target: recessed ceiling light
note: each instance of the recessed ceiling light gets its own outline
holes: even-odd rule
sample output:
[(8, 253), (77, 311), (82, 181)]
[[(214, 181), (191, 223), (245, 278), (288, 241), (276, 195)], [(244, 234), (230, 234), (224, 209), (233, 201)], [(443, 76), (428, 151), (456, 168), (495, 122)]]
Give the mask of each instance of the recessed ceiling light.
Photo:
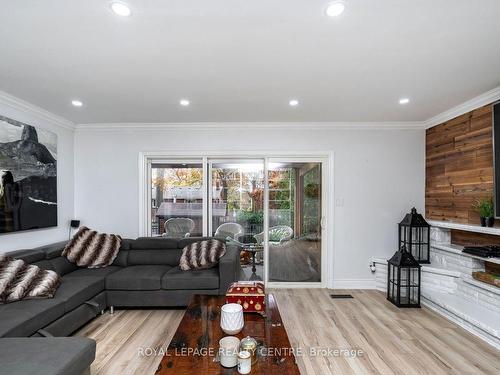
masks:
[(289, 101), (289, 105), (293, 107), (298, 106), (299, 102), (298, 100), (294, 99), (293, 99)]
[(81, 107), (83, 106), (83, 102), (79, 100), (72, 100), (72, 102), (71, 102), (73, 106), (77, 107)]
[(114, 13), (119, 16), (125, 17), (129, 17), (131, 14), (131, 9), (125, 3), (119, 2), (114, 2), (112, 3), (111, 4), (111, 8)]
[(335, 1), (331, 3), (327, 6), (326, 13), (329, 17), (335, 17), (339, 16), (343, 13), (345, 9), (345, 5), (344, 1)]
[(179, 102), (181, 106), (185, 106), (185, 107), (190, 105), (190, 101), (186, 99), (181, 99), (183, 100), (179, 100), (181, 101)]
[(410, 99), (408, 98), (402, 98), (399, 100), (399, 104), (404, 105), (409, 103), (410, 101)]

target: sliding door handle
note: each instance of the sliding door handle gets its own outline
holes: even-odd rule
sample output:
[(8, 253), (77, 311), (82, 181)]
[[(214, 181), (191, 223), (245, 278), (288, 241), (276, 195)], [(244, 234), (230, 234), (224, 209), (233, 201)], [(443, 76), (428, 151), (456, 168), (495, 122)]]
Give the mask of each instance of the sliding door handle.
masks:
[(320, 222), (321, 229), (326, 229), (326, 218), (323, 216), (322, 215)]

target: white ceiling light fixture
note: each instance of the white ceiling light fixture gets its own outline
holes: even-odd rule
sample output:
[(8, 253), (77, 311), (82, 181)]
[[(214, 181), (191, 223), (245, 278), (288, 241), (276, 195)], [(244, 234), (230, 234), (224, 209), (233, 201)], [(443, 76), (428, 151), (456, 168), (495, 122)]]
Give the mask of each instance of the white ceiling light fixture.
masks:
[(83, 106), (83, 102), (79, 100), (75, 99), (71, 101), (71, 104), (75, 107), (81, 107)]
[(293, 99), (289, 101), (289, 106), (294, 107), (298, 106), (299, 102), (297, 99)]
[(399, 100), (399, 104), (401, 105), (405, 105), (409, 103), (410, 101), (410, 99), (408, 98), (402, 98)]
[(181, 99), (179, 102), (181, 106), (182, 106), (186, 107), (190, 105), (190, 101), (186, 99)]
[(112, 2), (111, 5), (111, 10), (117, 15), (123, 17), (129, 17), (132, 13), (130, 8), (127, 4), (120, 2)]
[(331, 2), (327, 7), (326, 10), (326, 14), (330, 17), (337, 17), (341, 15), (344, 11), (346, 6), (345, 2), (341, 0)]

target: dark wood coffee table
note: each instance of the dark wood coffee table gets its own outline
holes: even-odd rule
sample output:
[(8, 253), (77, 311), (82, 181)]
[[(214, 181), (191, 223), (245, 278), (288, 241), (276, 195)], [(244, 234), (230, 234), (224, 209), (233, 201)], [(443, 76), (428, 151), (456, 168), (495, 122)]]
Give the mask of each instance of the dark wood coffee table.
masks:
[[(219, 339), (227, 335), (220, 329), (220, 315), (221, 307), (225, 302), (225, 296), (215, 296), (195, 295), (192, 300), (168, 348), (167, 353), (162, 360), (156, 373), (157, 375), (170, 374), (237, 374), (237, 368), (226, 369), (214, 360), (217, 356)], [(258, 355), (258, 362), (252, 365), (251, 374), (300, 374), (293, 352), (274, 297), (271, 293), (268, 298), (267, 317), (252, 313), (244, 314), (245, 325), (242, 332), (235, 336), (241, 339), (249, 335), (256, 339), (260, 346), (265, 348), (260, 352), (268, 355)]]

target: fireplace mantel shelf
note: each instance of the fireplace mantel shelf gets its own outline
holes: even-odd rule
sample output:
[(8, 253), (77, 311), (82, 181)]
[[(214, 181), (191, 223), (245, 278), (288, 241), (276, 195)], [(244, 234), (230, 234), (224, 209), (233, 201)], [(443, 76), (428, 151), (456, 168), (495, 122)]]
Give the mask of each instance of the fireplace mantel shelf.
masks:
[(462, 252), (463, 248), (463, 246), (451, 244), (443, 243), (431, 243), (431, 247), (432, 247), (445, 251), (465, 257), (476, 259), (482, 261), (491, 263), (500, 264), (500, 258), (488, 258), (482, 257), (467, 253)]
[(488, 227), (482, 227), (479, 225), (467, 224), (457, 223), (442, 221), (430, 220), (426, 221), (433, 227), (444, 229), (452, 229), (480, 233), (494, 235), (500, 235), (500, 228), (492, 227), (494, 228)]

